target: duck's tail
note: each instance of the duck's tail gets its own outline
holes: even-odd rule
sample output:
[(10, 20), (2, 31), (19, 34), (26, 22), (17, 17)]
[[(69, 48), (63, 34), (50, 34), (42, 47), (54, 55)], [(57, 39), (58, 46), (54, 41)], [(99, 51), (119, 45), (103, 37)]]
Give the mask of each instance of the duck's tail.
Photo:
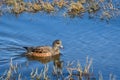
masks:
[(32, 47), (22, 47), (27, 50), (27, 53), (31, 52), (35, 49)]

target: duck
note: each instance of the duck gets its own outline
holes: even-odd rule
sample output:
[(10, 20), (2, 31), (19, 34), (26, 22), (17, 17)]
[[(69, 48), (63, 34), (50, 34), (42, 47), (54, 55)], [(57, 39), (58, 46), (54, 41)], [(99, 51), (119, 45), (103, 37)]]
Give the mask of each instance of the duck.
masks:
[(44, 57), (48, 57), (53, 56), (60, 54), (60, 49), (63, 48), (62, 41), (60, 40), (55, 40), (54, 42), (53, 40), (52, 46), (44, 46), (30, 47), (22, 47), (27, 50), (25, 51), (27, 51), (25, 55), (31, 57), (42, 57), (40, 58)]

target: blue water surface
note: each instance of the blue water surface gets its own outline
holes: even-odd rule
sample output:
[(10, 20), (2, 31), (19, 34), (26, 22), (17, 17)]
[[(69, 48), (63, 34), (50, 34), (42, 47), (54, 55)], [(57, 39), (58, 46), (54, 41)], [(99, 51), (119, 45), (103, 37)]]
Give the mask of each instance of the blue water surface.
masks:
[[(86, 17), (82, 18), (73, 18), (73, 19), (59, 15), (55, 15), (40, 13), (34, 13), (36, 14), (28, 13), (23, 13), (25, 14), (21, 14), (16, 17), (15, 15), (7, 14), (0, 17), (0, 72), (1, 75), (6, 69), (8, 69), (11, 56), (15, 60), (12, 60), (16, 62), (19, 64), (23, 64), (23, 66), (22, 71), (26, 73), (23, 74), (30, 73), (31, 72), (31, 68), (37, 67), (41, 68), (43, 66), (40, 62), (36, 61), (29, 63), (29, 67), (25, 67), (26, 63), (28, 59), (24, 57), (19, 57), (19, 59), (17, 55), (19, 55), (25, 52), (25, 50), (21, 48), (24, 46), (32, 46), (47, 45), (51, 45), (54, 40), (58, 39), (62, 40), (64, 48), (61, 52), (63, 54), (62, 57), (63, 61), (68, 61), (79, 60), (83, 66), (85, 63), (87, 55), (88, 56), (92, 58), (93, 58), (93, 66), (95, 75), (98, 76), (98, 72), (101, 71), (103, 74), (104, 80), (108, 80), (109, 78), (109, 74), (112, 73), (116, 75), (116, 80), (120, 80), (120, 57), (119, 59), (120, 53), (120, 19), (119, 17), (114, 19), (114, 18), (108, 23), (104, 21), (100, 21), (99, 19), (90, 19)], [(16, 49), (5, 49), (10, 47), (13, 48), (18, 48)]]

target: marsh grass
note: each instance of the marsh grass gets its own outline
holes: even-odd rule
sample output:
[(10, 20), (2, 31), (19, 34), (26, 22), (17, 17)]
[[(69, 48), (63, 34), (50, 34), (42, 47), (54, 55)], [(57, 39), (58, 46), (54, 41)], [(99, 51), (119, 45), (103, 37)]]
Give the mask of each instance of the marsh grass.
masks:
[[(39, 70), (38, 66), (37, 68), (32, 68), (31, 72), (27, 74), (29, 74), (29, 77), (28, 75), (26, 79), (26, 76), (24, 75), (23, 77), (22, 72), (23, 74), (22, 70), (21, 72), (18, 71), (20, 67), (20, 64), (14, 64), (12, 59), (11, 57), (10, 64), (8, 70), (4, 70), (6, 71), (1, 75), (0, 76), (0, 80), (29, 80), (27, 78), (29, 78), (32, 80), (52, 80), (54, 76), (54, 80), (104, 80), (104, 77), (103, 77), (101, 72), (98, 73), (99, 77), (97, 79), (95, 76), (93, 70), (91, 66), (92, 66), (93, 59), (91, 57), (90, 60), (87, 56), (86, 61), (86, 62), (85, 66), (81, 66), (83, 65), (79, 62), (81, 61), (71, 61), (70, 63), (70, 61), (66, 63), (62, 61), (56, 60), (58, 61), (55, 61), (53, 65), (53, 69), (52, 70), (48, 64), (44, 64), (44, 66), (39, 72), (38, 68)], [(116, 80), (116, 79), (115, 75), (111, 74), (109, 74), (109, 80)], [(28, 63), (27, 65), (29, 65)]]
[[(13, 13), (14, 14), (18, 15), (24, 12), (31, 12), (35, 13), (40, 11), (48, 13), (54, 13), (58, 12), (62, 9), (64, 8), (65, 9), (63, 13), (64, 16), (67, 17), (71, 17), (73, 18), (77, 16), (81, 16), (85, 14), (83, 13), (89, 13), (90, 18), (91, 17), (95, 17), (97, 13), (97, 17), (101, 19), (102, 20), (107, 20), (107, 21), (111, 19), (112, 17), (116, 17), (120, 15), (120, 2), (118, 1), (114, 2), (116, 1), (108, 0), (51, 0), (53, 1), (45, 0), (26, 0), (28, 1), (20, 0), (2, 0), (1, 4), (0, 2), (0, 7), (5, 6), (6, 6), (5, 8), (9, 10), (9, 12)], [(0, 14), (4, 13), (4, 8), (0, 8)]]

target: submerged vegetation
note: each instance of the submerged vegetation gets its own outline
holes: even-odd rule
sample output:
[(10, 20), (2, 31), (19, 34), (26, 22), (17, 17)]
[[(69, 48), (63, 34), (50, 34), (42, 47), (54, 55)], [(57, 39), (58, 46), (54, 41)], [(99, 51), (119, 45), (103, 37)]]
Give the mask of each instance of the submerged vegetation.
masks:
[(90, 19), (91, 17), (95, 17), (97, 13), (97, 17), (101, 19), (101, 20), (105, 19), (108, 20), (113, 17), (115, 17), (119, 15), (120, 15), (120, 3), (119, 1), (105, 0), (2, 0), (0, 3), (0, 15), (4, 14), (6, 12), (13, 13), (17, 15), (24, 12), (31, 12), (35, 13), (39, 11), (48, 13), (52, 13), (60, 11), (62, 9), (64, 9), (64, 11), (63, 15), (66, 16), (72, 17), (81, 16), (85, 13), (89, 13), (89, 15)]
[[(15, 65), (13, 62), (11, 57), (9, 68), (9, 69), (5, 71), (1, 76), (0, 74), (0, 80), (27, 80), (29, 77), (29, 79), (36, 80), (52, 80), (54, 76), (56, 80), (104, 80), (101, 72), (98, 73), (99, 77), (97, 79), (95, 76), (93, 72), (92, 65), (92, 57), (90, 60), (87, 56), (86, 60), (86, 62), (85, 66), (82, 66), (80, 63), (80, 61), (75, 62), (75, 61), (68, 62), (66, 63), (58, 59), (57, 59), (53, 61), (53, 65), (52, 70), (48, 67), (50, 67), (49, 65), (45, 63), (43, 68), (39, 71), (38, 69), (40, 68), (32, 68), (31, 72), (27, 74), (30, 76), (28, 76), (24, 77), (26, 76), (22, 74), (25, 73), (21, 71), (20, 73), (19, 70), (21, 69), (21, 65), (16, 63)], [(116, 80), (114, 75), (112, 74), (110, 74), (109, 79), (110, 80)], [(27, 66), (30, 64), (26, 63), (26, 67)], [(27, 77), (27, 79), (25, 78)]]

